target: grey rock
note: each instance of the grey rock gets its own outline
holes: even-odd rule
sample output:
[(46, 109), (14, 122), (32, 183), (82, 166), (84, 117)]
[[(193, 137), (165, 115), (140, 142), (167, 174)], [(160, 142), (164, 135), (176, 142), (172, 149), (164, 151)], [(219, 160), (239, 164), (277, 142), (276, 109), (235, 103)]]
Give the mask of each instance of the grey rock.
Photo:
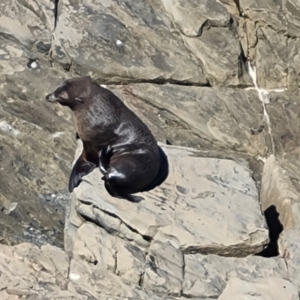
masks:
[(11, 203), (5, 203), (2, 209), (3, 213), (6, 214), (10, 214), (11, 212), (15, 210), (18, 205), (18, 203), (17, 202), (13, 202)]
[[(218, 298), (222, 293), (227, 294), (227, 290), (232, 288), (232, 282), (248, 282), (250, 287), (253, 283), (276, 278), (270, 282), (283, 279), (292, 283), (286, 282), (287, 286), (293, 284), (297, 286), (297, 277), (286, 264), (285, 258), (265, 258), (257, 256), (249, 256), (244, 258), (222, 257), (217, 255), (185, 254), (179, 250), (175, 240), (170, 238), (162, 242), (154, 239), (148, 247), (137, 246), (134, 241), (128, 241), (110, 233), (94, 224), (87, 222), (78, 229), (75, 240), (73, 263), (71, 263), (71, 278), (79, 278), (75, 275), (84, 274), (83, 270), (77, 271), (85, 265), (93, 269), (93, 274), (106, 270), (111, 274), (116, 274), (127, 284), (139, 285), (146, 291), (154, 291), (160, 298), (164, 295), (175, 296), (180, 293), (183, 297), (201, 299)], [(234, 292), (238, 295), (232, 294), (235, 296), (239, 295), (239, 291)]]
[(202, 72), (200, 64), (195, 60), (193, 54), (188, 51), (179, 35), (171, 29), (171, 22), (165, 15), (160, 4), (153, 1), (134, 2), (130, 1), (108, 1), (96, 3), (90, 0), (86, 0), (79, 3), (74, 1), (70, 2), (64, 0), (60, 2), (57, 25), (54, 32), (55, 40), (53, 46), (53, 58), (63, 64), (70, 63), (73, 70), (83, 75), (92, 75), (102, 80), (111, 82), (138, 81), (169, 82), (167, 81), (189, 83), (201, 85), (207, 84), (207, 80)]
[(284, 1), (281, 0), (277, 1), (268, 0), (264, 1), (250, 0), (238, 0), (242, 13), (246, 15), (250, 19), (256, 21), (259, 25), (264, 24), (262, 25), (268, 24), (272, 28), (281, 33), (285, 32), (287, 28), (287, 19), (285, 15), (285, 9), (286, 9)]
[(258, 87), (271, 89), (286, 88), (297, 89), (298, 83), (297, 74), (298, 76), (298, 57), (297, 52), (299, 41), (299, 35), (300, 19), (298, 13), (299, 3), (293, 0), (289, 1), (259, 1), (253, 0), (249, 1), (242, 0), (238, 1), (241, 13), (241, 15), (247, 18), (239, 21), (239, 34), (241, 38), (244, 51), (247, 55), (249, 59), (257, 68)]
[[(184, 40), (187, 46), (203, 64), (203, 68), (211, 86), (252, 86), (253, 84), (248, 71), (248, 67), (245, 61), (245, 54), (239, 41), (238, 38), (237, 30), (233, 30), (228, 28), (222, 28), (213, 27), (208, 30), (203, 31), (201, 37), (197, 38), (183, 37)], [(201, 52), (197, 50), (201, 48)]]
[(289, 36), (299, 38), (300, 18), (298, 13), (300, 6), (299, 7), (299, 2), (295, 0), (287, 0), (285, 4), (285, 10), (287, 22), (287, 32)]
[(206, 256), (199, 254), (193, 255), (185, 255), (185, 269), (183, 287), (184, 295), (188, 297), (204, 297), (215, 298), (222, 294), (232, 279), (237, 278), (249, 283), (253, 280), (261, 278), (276, 277), (285, 279), (289, 279), (289, 273), (283, 259), (275, 258), (270, 258), (268, 259), (256, 256), (252, 256), (245, 258), (226, 258), (214, 255), (208, 255)]
[(267, 278), (261, 278), (251, 281), (245, 281), (235, 278), (230, 279), (223, 294), (217, 300), (236, 300), (249, 299), (250, 296), (254, 300), (269, 300), (267, 299), (278, 300), (284, 299), (291, 300), (295, 300), (299, 299), (298, 292), (295, 286), (288, 281), (280, 278), (272, 277)]
[(300, 289), (300, 284), (299, 265), (300, 261), (299, 257), (300, 243), (300, 236), (299, 229), (286, 229), (282, 234), (280, 237), (279, 242), (280, 252), (285, 261), (285, 262), (290, 274), (291, 280), (297, 287), (299, 291)]
[(23, 243), (16, 246), (10, 246), (0, 245), (1, 256), (0, 257), (0, 270), (1, 274), (0, 293), (0, 298), (4, 300), (17, 299), (22, 296), (28, 299), (92, 299), (129, 299), (133, 298), (138, 299), (151, 299), (158, 300), (167, 299), (164, 297), (158, 297), (149, 291), (145, 291), (138, 286), (130, 285), (119, 276), (107, 271), (85, 261), (73, 258), (71, 261), (64, 251), (56, 247), (49, 245), (45, 245), (40, 248), (32, 244), (27, 243)]
[(143, 276), (143, 283), (142, 285), (145, 289), (154, 291), (157, 294), (162, 295), (166, 294), (175, 296), (180, 298), (182, 291), (182, 285), (184, 265), (184, 255), (181, 250), (176, 247), (169, 241), (162, 242), (160, 241), (155, 241), (151, 243), (151, 244), (147, 253), (146, 264), (145, 272)]
[(177, 0), (161, 0), (167, 13), (169, 13), (172, 19), (176, 24), (181, 33), (187, 36), (194, 37), (201, 36), (202, 32), (207, 28), (214, 27), (229, 27), (231, 22), (231, 17), (225, 8), (215, 0), (210, 1), (206, 0), (197, 1), (193, 0), (184, 2)]
[(248, 19), (241, 19), (239, 20), (238, 33), (240, 38), (241, 44), (243, 51), (249, 62), (253, 63), (251, 64), (256, 64), (255, 60), (256, 58), (256, 48), (258, 40), (258, 38), (256, 30), (256, 25), (255, 21)]
[(66, 184), (70, 170), (75, 140), (72, 125), (71, 114), (59, 107), (52, 106), (46, 103), (45, 94), (60, 82), (66, 75), (56, 69), (50, 68), (48, 62), (42, 57), (38, 58), (38, 68), (32, 69), (27, 67), (28, 62), (32, 57), (32, 53), (19, 43), (15, 43), (1, 36), (0, 49), (0, 80), (1, 84), (0, 95), (1, 99), (0, 110), (0, 175), (1, 179), (0, 188), (0, 207), (8, 207), (14, 203), (18, 203), (16, 207), (10, 214), (5, 214), (5, 209), (0, 211), (1, 234), (2, 242), (9, 244), (24, 241), (31, 241), (40, 245), (48, 242), (62, 246), (63, 239), (62, 235), (64, 216), (64, 208), (67, 196)]
[[(51, 45), (51, 35), (54, 28), (54, 17), (55, 2), (43, 0), (40, 1), (36, 0), (30, 1), (2, 0), (0, 9), (1, 13), (0, 20), (0, 32), (2, 33), (1, 38), (5, 37), (15, 42), (15, 44), (21, 44), (28, 49), (34, 49), (41, 52), (49, 52)], [(10, 52), (16, 54), (19, 52)]]
[[(297, 280), (298, 273), (295, 268), (297, 262), (298, 240), (299, 233), (293, 231), (284, 236), (282, 242), (289, 249), (288, 268), (283, 258), (272, 258), (268, 259), (259, 257), (235, 258), (227, 258), (214, 255), (185, 255), (184, 276), (182, 285), (171, 276), (170, 270), (174, 270), (176, 265), (172, 266), (172, 261), (182, 261), (180, 256), (161, 257), (162, 244), (153, 245), (151, 252), (155, 257), (155, 262), (152, 258), (152, 268), (157, 267), (156, 274), (165, 276), (164, 280), (172, 283), (172, 290), (167, 291), (162, 295), (158, 295), (131, 282), (136, 280), (139, 268), (150, 268), (140, 263), (145, 261), (145, 256), (141, 255), (143, 251), (116, 237), (111, 236), (104, 230), (92, 224), (85, 224), (78, 231), (76, 244), (85, 243), (79, 247), (74, 247), (74, 257), (70, 259), (62, 249), (49, 245), (45, 245), (40, 248), (28, 243), (23, 243), (16, 246), (9, 246), (1, 245), (0, 268), (1, 274), (0, 293), (1, 299), (13, 299), (19, 296), (29, 296), (35, 299), (99, 299), (135, 298), (140, 299), (175, 299), (169, 294), (181, 288), (182, 299), (196, 298), (205, 300), (213, 298), (226, 299), (230, 293), (233, 299), (242, 299), (243, 293), (260, 293), (264, 297), (268, 295), (274, 299), (281, 294), (282, 299), (295, 299)], [(108, 250), (117, 248), (117, 268), (107, 268), (107, 266), (114, 266), (114, 258)], [(101, 259), (97, 263), (89, 258), (91, 253)], [(263, 293), (271, 285), (275, 287)], [(100, 238), (105, 244), (98, 244)], [(164, 282), (161, 276), (160, 283)], [(109, 245), (112, 241), (114, 245)], [(113, 271), (118, 270), (117, 274)]]
[[(96, 4), (89, 0), (79, 3), (75, 2), (60, 1), (58, 19), (54, 34), (52, 58), (64, 65), (81, 74), (88, 74), (98, 78), (103, 81), (117, 82), (136, 81), (163, 82), (177, 82), (204, 85), (208, 84), (215, 85), (247, 86), (252, 85), (243, 56), (242, 49), (239, 42), (236, 27), (232, 27), (231, 17), (223, 6), (215, 1), (213, 3), (202, 1), (201, 3), (190, 1), (182, 6), (179, 2), (171, 3), (167, 1), (161, 3), (145, 1), (142, 4), (128, 1), (119, 2), (110, 0), (102, 3)], [(197, 39), (179, 35), (173, 27), (172, 23), (168, 17), (172, 18), (185, 34), (196, 35), (202, 34)], [(185, 10), (192, 14), (188, 24), (184, 18), (184, 27), (182, 20)], [(199, 18), (199, 10), (203, 16)], [(164, 12), (164, 8), (167, 12), (168, 16)], [(195, 5), (200, 8), (194, 9)], [(100, 69), (95, 66), (101, 65)], [(201, 53), (197, 50), (201, 48)]]
[(299, 74), (300, 62), (298, 54), (298, 50), (300, 45), (300, 42), (298, 38), (296, 39), (289, 38), (288, 40), (287, 38), (287, 54), (288, 74), (288, 79), (287, 77), (288, 83), (288, 88), (292, 90), (297, 90), (299, 85), (300, 85), (299, 78)]
[[(299, 267), (300, 181), (298, 112), (299, 60), (298, 56), (300, 19), (298, 1), (192, 0), (132, 1), (109, 0), (101, 1), (83, 0), (39, 1), (3, 0), (0, 5), (0, 242), (6, 244), (22, 243), (16, 246), (0, 245), (0, 299), (169, 299), (277, 299), (297, 300), (300, 289)], [(82, 184), (70, 195), (66, 191), (76, 145), (73, 120), (69, 109), (48, 104), (43, 97), (65, 79), (80, 75), (90, 75), (100, 83), (106, 83), (147, 124), (158, 140), (174, 146), (160, 144), (169, 157), (170, 173), (166, 182), (154, 190), (137, 196), (144, 198), (139, 204), (108, 197), (98, 170), (85, 177)], [(249, 61), (255, 68), (257, 83), (249, 75)], [(64, 250), (51, 245), (62, 246), (64, 217)], [(76, 150), (76, 158), (82, 149), (80, 145)]]
[(298, 138), (299, 134), (298, 117), (298, 113), (299, 103), (297, 93), (290, 91), (279, 92), (281, 93), (270, 92), (270, 103), (266, 105), (268, 116), (269, 114), (272, 135), (275, 151), (275, 155), (268, 158), (265, 163), (262, 176), (261, 195), (261, 201), (263, 210), (276, 208), (279, 215), (279, 219), (285, 229), (292, 228), (299, 228), (300, 204), (299, 199), (300, 191), (299, 154), (300, 156)]
[[(118, 94), (127, 106), (133, 110), (149, 127), (159, 141), (167, 140), (173, 145), (187, 146), (200, 149), (220, 151), (222, 157), (226, 157), (230, 151), (235, 151), (236, 158), (237, 152), (257, 156), (265, 156), (269, 151), (270, 140), (263, 113), (262, 106), (256, 91), (247, 91), (239, 89), (178, 86), (169, 84), (164, 85), (138, 84), (131, 84), (124, 86), (110, 86), (109, 88)], [(212, 151), (211, 156), (215, 156)]]
[[(277, 35), (273, 29), (265, 27), (260, 27), (262, 28), (257, 28), (257, 35), (258, 41), (256, 49), (256, 62), (258, 86), (262, 88), (274, 89), (279, 88), (286, 88), (287, 84), (288, 69), (287, 66), (287, 38), (283, 35)], [(275, 66), (270, 69), (270, 65)]]
[(291, 180), (290, 181), (291, 176), (288, 171), (282, 167), (284, 165), (284, 161), (276, 159), (274, 156), (267, 159), (265, 163), (262, 178), (262, 182), (261, 186), (260, 197), (263, 211), (270, 210), (275, 210), (273, 211), (280, 215), (278, 216), (281, 223), (286, 229), (291, 228), (299, 228), (300, 207), (299, 196), (299, 190), (295, 189)]
[(275, 149), (275, 153), (281, 155), (285, 153), (296, 152), (299, 146), (298, 137), (300, 133), (300, 129), (298, 125), (298, 110), (300, 109), (300, 105), (299, 96), (297, 92), (289, 91), (285, 91), (281, 92), (270, 92), (270, 103), (265, 106), (269, 115), (271, 128), (272, 132), (272, 138), (274, 142)]
[[(173, 240), (179, 248), (186, 253), (194, 252), (207, 253), (214, 253), (226, 256), (243, 256), (261, 251), (268, 240), (266, 225), (259, 206), (257, 190), (246, 163), (240, 163), (230, 160), (198, 157), (202, 154), (193, 149), (171, 146), (162, 146), (168, 157), (170, 168), (168, 179), (159, 187), (148, 193), (136, 195), (145, 199), (139, 203), (124, 201), (111, 197), (107, 193), (101, 180), (100, 170), (96, 169), (84, 178), (83, 182), (74, 190), (77, 203), (77, 210), (81, 215), (122, 238), (127, 235), (128, 229), (139, 234), (143, 237), (165, 242), (167, 237)], [(126, 225), (120, 228), (120, 223)]]
[(241, 13), (240, 5), (239, 1), (235, 0), (220, 0), (220, 4), (221, 2), (226, 8), (230, 14), (238, 18)]

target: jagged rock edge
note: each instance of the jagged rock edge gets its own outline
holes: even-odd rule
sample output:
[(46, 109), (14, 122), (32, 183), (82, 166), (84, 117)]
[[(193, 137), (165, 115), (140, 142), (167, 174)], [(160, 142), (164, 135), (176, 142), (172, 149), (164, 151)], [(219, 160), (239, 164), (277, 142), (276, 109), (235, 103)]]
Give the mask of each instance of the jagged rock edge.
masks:
[[(134, 233), (139, 234), (145, 241), (149, 242), (149, 241), (151, 242), (154, 236), (149, 236), (141, 234), (138, 230), (129, 225), (125, 222), (117, 215), (111, 212), (106, 210), (99, 207), (96, 207), (98, 209), (109, 216), (110, 217), (117, 219), (123, 224), (130, 230)], [(95, 207), (94, 204), (88, 201), (78, 199), (78, 201), (85, 205), (89, 205), (90, 206)], [(99, 226), (105, 230), (107, 233), (107, 228), (106, 228), (97, 222), (98, 227)], [(81, 215), (84, 219), (88, 219), (87, 217), (81, 214)], [(97, 223), (93, 219), (92, 223)], [(162, 226), (156, 226), (159, 227), (164, 227)]]

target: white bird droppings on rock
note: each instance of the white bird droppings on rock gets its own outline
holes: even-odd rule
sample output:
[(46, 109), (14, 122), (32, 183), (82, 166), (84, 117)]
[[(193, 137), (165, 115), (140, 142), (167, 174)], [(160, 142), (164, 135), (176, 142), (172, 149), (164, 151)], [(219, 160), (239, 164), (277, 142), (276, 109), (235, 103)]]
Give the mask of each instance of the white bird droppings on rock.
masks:
[(37, 68), (38, 65), (36, 61), (34, 61), (30, 64), (30, 68), (34, 69)]
[(54, 132), (56, 133), (52, 134), (52, 137), (55, 138), (59, 137), (65, 134), (63, 133), (65, 132)]
[(5, 121), (1, 121), (0, 124), (0, 128), (2, 131), (10, 133), (16, 136), (16, 135), (20, 134), (20, 131), (15, 129), (9, 124)]
[(18, 205), (18, 203), (17, 202), (13, 202), (11, 203), (6, 203), (3, 207), (3, 213), (8, 215), (9, 214), (13, 211), (15, 210)]
[(72, 280), (76, 281), (80, 279), (80, 275), (75, 273), (70, 273), (69, 275), (69, 279)]

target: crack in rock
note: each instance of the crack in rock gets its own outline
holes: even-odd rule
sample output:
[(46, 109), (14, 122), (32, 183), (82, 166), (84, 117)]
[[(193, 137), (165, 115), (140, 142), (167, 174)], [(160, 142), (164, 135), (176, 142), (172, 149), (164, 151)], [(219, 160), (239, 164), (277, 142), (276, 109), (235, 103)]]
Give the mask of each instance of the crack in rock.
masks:
[(250, 62), (248, 62), (249, 69), (249, 73), (252, 79), (256, 90), (258, 94), (259, 100), (261, 101), (263, 108), (263, 112), (265, 121), (268, 127), (268, 131), (271, 142), (271, 149), (272, 153), (270, 154), (274, 154), (275, 152), (275, 148), (274, 141), (272, 135), (272, 131), (270, 119), (269, 115), (266, 108), (266, 104), (270, 103), (270, 97), (269, 93), (266, 89), (262, 89), (258, 87), (257, 80), (256, 66), (252, 66)]

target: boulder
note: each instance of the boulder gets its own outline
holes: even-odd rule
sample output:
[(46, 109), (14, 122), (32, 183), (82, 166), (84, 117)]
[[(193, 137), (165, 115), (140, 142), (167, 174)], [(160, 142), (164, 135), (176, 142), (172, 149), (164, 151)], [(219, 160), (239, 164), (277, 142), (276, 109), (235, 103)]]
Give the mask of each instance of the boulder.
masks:
[[(133, 241), (142, 239), (148, 241), (156, 241), (165, 243), (169, 239), (173, 241), (175, 247), (186, 253), (213, 253), (225, 256), (243, 256), (260, 252), (268, 242), (268, 232), (264, 218), (260, 210), (257, 189), (246, 162), (237, 162), (228, 159), (202, 158), (201, 152), (194, 149), (174, 146), (160, 145), (166, 154), (169, 162), (169, 174), (167, 179), (162, 185), (147, 193), (137, 194), (143, 200), (138, 203), (126, 201), (111, 197), (106, 191), (101, 180), (101, 174), (98, 168), (84, 178), (83, 182), (73, 191), (75, 196), (70, 199), (76, 203), (72, 205), (81, 216), (93, 221), (107, 230), (119, 236)], [(77, 225), (71, 222), (72, 214), (65, 222)], [(67, 250), (71, 247), (66, 245)]]

